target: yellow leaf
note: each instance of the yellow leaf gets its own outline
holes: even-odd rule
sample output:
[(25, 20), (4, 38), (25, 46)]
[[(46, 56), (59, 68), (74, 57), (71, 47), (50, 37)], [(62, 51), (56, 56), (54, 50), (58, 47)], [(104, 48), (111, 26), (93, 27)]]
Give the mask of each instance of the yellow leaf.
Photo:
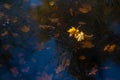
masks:
[(83, 36), (85, 36), (83, 32), (79, 32), (76, 36), (75, 34), (75, 39), (76, 37), (77, 41), (81, 41), (85, 39), (85, 37)]
[(69, 35), (70, 37), (78, 33), (80, 31), (74, 27), (70, 28), (67, 32), (69, 32)]

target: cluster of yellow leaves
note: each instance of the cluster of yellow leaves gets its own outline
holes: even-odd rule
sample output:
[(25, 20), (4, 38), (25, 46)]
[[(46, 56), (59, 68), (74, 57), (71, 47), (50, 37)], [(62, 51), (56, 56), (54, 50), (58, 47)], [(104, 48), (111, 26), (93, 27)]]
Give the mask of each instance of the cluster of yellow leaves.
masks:
[(67, 32), (69, 32), (69, 36), (72, 37), (73, 35), (75, 39), (76, 37), (77, 41), (81, 41), (85, 39), (84, 38), (85, 34), (81, 31), (80, 31), (74, 27), (70, 28)]
[(76, 39), (78, 40), (76, 41), (82, 41), (86, 38), (90, 38), (94, 35), (88, 35), (81, 31), (78, 31), (80, 30), (72, 26), (72, 28), (70, 28), (67, 32), (69, 33), (69, 37), (73, 37), (72, 36)]
[(114, 51), (115, 51), (116, 47), (116, 44), (110, 44), (112, 45), (109, 44), (104, 47), (104, 51), (110, 52), (110, 53)]

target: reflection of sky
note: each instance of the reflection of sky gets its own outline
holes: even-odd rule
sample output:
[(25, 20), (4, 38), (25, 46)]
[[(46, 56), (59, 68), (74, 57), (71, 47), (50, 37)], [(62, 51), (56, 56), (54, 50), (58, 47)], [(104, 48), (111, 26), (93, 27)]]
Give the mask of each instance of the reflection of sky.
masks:
[(30, 0), (30, 4), (33, 6), (36, 6), (41, 4), (41, 0)]
[[(58, 66), (58, 51), (56, 51), (56, 43), (54, 39), (54, 38), (49, 39), (47, 42), (43, 43), (40, 42), (41, 38), (39, 39), (40, 38), (36, 35), (40, 34), (40, 29), (37, 24), (34, 23), (26, 17), (24, 17), (30, 15), (25, 13), (23, 17), (22, 14), (17, 16), (18, 20), (18, 23), (13, 23), (11, 19), (11, 17), (9, 22), (10, 23), (6, 23), (6, 18), (4, 17), (2, 17), (0, 25), (0, 30), (1, 28), (2, 32), (0, 32), (0, 35), (3, 31), (3, 27), (5, 31), (8, 31), (8, 33), (7, 35), (2, 37), (0, 36), (1, 41), (2, 39), (2, 45), (6, 45), (10, 47), (8, 49), (9, 53), (5, 52), (1, 53), (4, 54), (9, 54), (13, 57), (7, 63), (6, 65), (1, 63), (1, 60), (0, 63), (0, 80), (74, 80), (72, 76), (68, 73), (67, 72), (66, 70), (61, 72), (61, 73), (56, 74), (55, 70)], [(26, 33), (21, 31), (21, 27), (24, 25), (25, 25), (30, 28), (30, 29), (31, 30)], [(51, 74), (52, 76), (52, 78), (50, 79), (41, 79), (42, 75), (43, 77), (45, 73), (45, 77), (50, 77)], [(39, 0), (33, 0), (30, 2), (37, 4), (39, 3)], [(12, 36), (11, 37), (12, 33), (15, 33), (19, 36)], [(10, 15), (8, 10), (8, 18), (12, 16)], [(19, 12), (16, 10), (14, 10), (14, 13)], [(16, 17), (15, 13), (13, 16)], [(6, 11), (4, 10), (4, 8), (2, 12)], [(44, 33), (43, 35), (45, 36)]]
[(107, 80), (120, 80), (120, 75), (119, 77), (120, 73), (120, 65), (115, 64), (113, 61), (109, 60), (108, 60), (105, 65), (106, 66), (110, 67), (111, 68), (104, 71), (104, 75), (106, 79)]

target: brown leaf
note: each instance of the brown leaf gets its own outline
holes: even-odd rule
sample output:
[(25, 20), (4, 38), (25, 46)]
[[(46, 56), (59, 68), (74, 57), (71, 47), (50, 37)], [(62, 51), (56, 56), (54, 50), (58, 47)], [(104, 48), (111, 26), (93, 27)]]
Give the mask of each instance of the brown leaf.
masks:
[(73, 16), (73, 9), (71, 7), (69, 10), (70, 15)]
[(116, 44), (110, 44), (112, 45), (109, 44), (105, 46), (103, 50), (109, 52), (110, 53), (114, 51), (115, 51), (116, 47), (117, 47)]
[(10, 9), (11, 8), (11, 4), (7, 3), (6, 3), (2, 6), (6, 9)]
[(81, 60), (85, 60), (86, 58), (86, 56), (82, 55), (78, 58)]
[(77, 23), (81, 25), (86, 25), (86, 22), (80, 21)]
[(2, 12), (0, 12), (0, 18), (4, 16), (4, 13)]
[(1, 35), (3, 37), (8, 35), (8, 31), (4, 31)]
[(91, 48), (95, 46), (91, 43), (93, 42), (87, 41), (83, 41), (82, 44), (82, 48)]
[(80, 12), (85, 14), (91, 11), (92, 10), (92, 6), (88, 3), (83, 3), (79, 9), (77, 10)]
[(30, 28), (28, 26), (24, 25), (23, 27), (22, 25), (21, 31), (26, 33), (30, 31)]

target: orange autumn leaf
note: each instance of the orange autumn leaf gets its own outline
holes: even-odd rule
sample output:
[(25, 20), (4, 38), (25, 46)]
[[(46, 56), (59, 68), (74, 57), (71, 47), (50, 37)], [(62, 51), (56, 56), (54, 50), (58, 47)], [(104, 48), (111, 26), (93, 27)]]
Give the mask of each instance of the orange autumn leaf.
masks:
[(103, 50), (111, 53), (111, 52), (115, 51), (116, 47), (116, 44), (113, 44), (109, 45), (109, 44), (105, 46)]

